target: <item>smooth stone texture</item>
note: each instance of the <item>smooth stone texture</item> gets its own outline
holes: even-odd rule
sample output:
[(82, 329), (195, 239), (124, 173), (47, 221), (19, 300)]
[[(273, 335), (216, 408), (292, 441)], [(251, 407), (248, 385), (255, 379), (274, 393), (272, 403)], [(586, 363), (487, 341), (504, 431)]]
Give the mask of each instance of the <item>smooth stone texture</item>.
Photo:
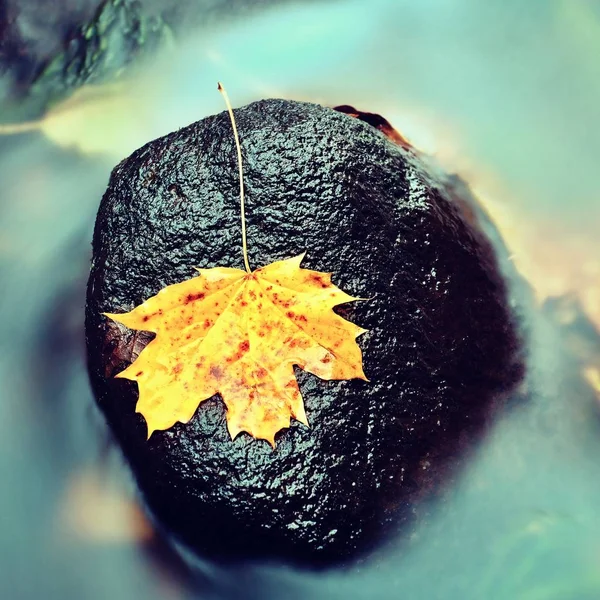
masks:
[(442, 485), (492, 413), (494, 405), (521, 375), (518, 338), (494, 255), (467, 204), (457, 197), (457, 187), (423, 162), (414, 151), (396, 145), (368, 124), (319, 105), (268, 99), (235, 111), (244, 155), (250, 264), (255, 267), (307, 251), (303, 267), (333, 272), (333, 282), (350, 294), (371, 299), (341, 307), (338, 312), (370, 331), (359, 338), (369, 381), (326, 382), (297, 370), (311, 429), (296, 423), (278, 434), (276, 450), (244, 433), (231, 442), (226, 429), (224, 407), (218, 396), (202, 403), (191, 421), (147, 438), (143, 418), (135, 412), (136, 384), (112, 377), (133, 361), (152, 335), (130, 331), (102, 317), (101, 312), (126, 312), (165, 286), (195, 276), (193, 267), (242, 266), (237, 167), (231, 127), (227, 113), (208, 118), (145, 145), (115, 168), (100, 207), (95, 230), (86, 311), (86, 331), (90, 374), (97, 400), (129, 462), (150, 509), (167, 530), (200, 554), (226, 560), (274, 557), (321, 565), (359, 556), (396, 531), (419, 507), (419, 500)]

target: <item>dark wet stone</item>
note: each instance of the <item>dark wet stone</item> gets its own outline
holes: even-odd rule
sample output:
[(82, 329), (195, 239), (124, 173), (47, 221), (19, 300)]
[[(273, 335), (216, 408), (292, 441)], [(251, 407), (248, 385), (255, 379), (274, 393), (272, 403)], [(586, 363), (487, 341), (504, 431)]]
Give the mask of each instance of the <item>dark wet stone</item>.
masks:
[(91, 19), (100, 4), (100, 0), (29, 0), (4, 0), (0, 5), (0, 70), (2, 74), (8, 73), (17, 85), (22, 85), (32, 81), (39, 71), (41, 66), (50, 60), (53, 55), (60, 51), (63, 41), (76, 30), (79, 25)]
[(359, 338), (369, 381), (326, 382), (297, 370), (311, 428), (296, 423), (278, 434), (276, 450), (244, 433), (231, 442), (226, 430), (224, 405), (217, 397), (201, 404), (192, 420), (146, 438), (146, 423), (135, 411), (136, 384), (112, 377), (128, 365), (150, 339), (150, 334), (131, 332), (102, 317), (100, 313), (128, 311), (167, 285), (195, 276), (193, 267), (242, 266), (237, 167), (230, 122), (226, 113), (211, 117), (145, 145), (115, 168), (98, 213), (93, 244), (93, 263), (88, 286), (86, 328), (90, 375), (98, 402), (128, 460), (148, 504), (162, 525), (200, 554), (229, 560), (271, 556), (317, 564), (355, 557), (375, 546), (414, 513), (422, 496), (438, 488), (489, 417), (498, 400), (519, 376), (518, 343), (503, 284), (491, 246), (478, 228), (475, 211), (465, 212), (466, 202), (457, 201), (460, 187), (425, 165), (412, 149), (399, 146), (368, 124), (326, 108), (304, 103), (273, 100), (258, 102), (236, 111), (244, 155), (250, 263), (254, 268), (307, 250), (304, 267), (334, 273), (333, 281), (348, 293), (372, 299), (340, 307), (341, 314), (371, 331)]

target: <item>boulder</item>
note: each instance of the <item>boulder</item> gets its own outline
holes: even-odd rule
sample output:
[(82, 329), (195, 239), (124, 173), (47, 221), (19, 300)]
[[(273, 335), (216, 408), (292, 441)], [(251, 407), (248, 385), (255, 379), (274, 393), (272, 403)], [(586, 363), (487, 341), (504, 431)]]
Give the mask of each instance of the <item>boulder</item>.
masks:
[(243, 268), (236, 155), (230, 121), (226, 112), (202, 120), (145, 145), (115, 167), (96, 219), (86, 310), (86, 333), (90, 376), (96, 398), (135, 476), (148, 507), (166, 530), (198, 554), (228, 561), (267, 558), (322, 565), (361, 556), (395, 532), (418, 509), (421, 498), (442, 486), (520, 372), (518, 333), (492, 247), (451, 185), (407, 144), (396, 144), (374, 127), (354, 117), (315, 104), (266, 99), (235, 110), (244, 158), (250, 265), (254, 268), (307, 251), (303, 267), (333, 273), (333, 282), (349, 294), (370, 299), (341, 306), (337, 312), (370, 331), (358, 339), (369, 381), (324, 381), (296, 369), (311, 428), (296, 422), (276, 435), (277, 449), (244, 433), (231, 440), (226, 429), (224, 405), (218, 396), (201, 403), (192, 420), (146, 438), (146, 422), (135, 412), (137, 384), (113, 377), (137, 357), (153, 334), (131, 331), (100, 314), (128, 311), (166, 286), (195, 276), (194, 267), (226, 266)]

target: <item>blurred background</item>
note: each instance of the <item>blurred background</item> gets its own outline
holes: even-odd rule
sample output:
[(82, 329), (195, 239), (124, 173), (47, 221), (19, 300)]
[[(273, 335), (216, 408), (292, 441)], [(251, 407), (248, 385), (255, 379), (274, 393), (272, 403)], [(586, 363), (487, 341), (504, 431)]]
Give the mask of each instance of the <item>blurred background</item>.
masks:
[[(131, 599), (238, 598), (580, 600), (600, 598), (600, 184), (600, 0), (303, 0), (104, 0), (3, 0), (0, 13), (0, 599)], [(348, 569), (314, 573), (268, 564), (225, 570), (197, 560), (182, 560), (146, 517), (128, 472), (95, 407), (85, 371), (83, 316), (94, 217), (112, 167), (143, 143), (224, 108), (215, 84), (224, 80), (235, 106), (271, 96), (330, 104), (349, 104), (384, 116), (415, 145), (469, 182), (510, 249), (510, 262), (528, 280), (535, 303), (519, 308), (528, 341), (527, 402), (512, 407), (499, 417), (461, 473), (411, 533)]]

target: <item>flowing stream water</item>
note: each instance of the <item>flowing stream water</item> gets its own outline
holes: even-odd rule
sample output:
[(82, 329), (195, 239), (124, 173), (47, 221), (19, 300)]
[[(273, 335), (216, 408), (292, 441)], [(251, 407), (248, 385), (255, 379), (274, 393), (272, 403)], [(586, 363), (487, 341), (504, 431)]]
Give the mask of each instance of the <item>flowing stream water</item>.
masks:
[[(592, 600), (600, 597), (600, 342), (594, 323), (600, 326), (600, 186), (597, 173), (600, 156), (600, 4), (595, 0), (386, 0), (341, 0), (270, 6), (237, 19), (234, 13), (191, 31), (119, 83), (81, 90), (28, 133), (0, 137), (0, 599), (131, 599), (227, 598), (322, 599)], [(225, 570), (200, 561), (183, 561), (153, 529), (138, 504), (137, 492), (94, 404), (86, 375), (83, 334), (84, 297), (95, 213), (112, 167), (142, 143), (224, 108), (215, 84), (223, 79), (236, 106), (271, 95), (358, 108), (383, 114), (416, 144), (471, 180), (509, 245), (514, 263), (528, 277), (540, 301), (522, 314), (528, 340), (527, 402), (509, 408), (496, 422), (424, 522), (408, 539), (401, 537), (358, 565), (317, 573), (276, 565), (252, 565)], [(580, 298), (560, 320), (542, 299), (572, 291)]]

